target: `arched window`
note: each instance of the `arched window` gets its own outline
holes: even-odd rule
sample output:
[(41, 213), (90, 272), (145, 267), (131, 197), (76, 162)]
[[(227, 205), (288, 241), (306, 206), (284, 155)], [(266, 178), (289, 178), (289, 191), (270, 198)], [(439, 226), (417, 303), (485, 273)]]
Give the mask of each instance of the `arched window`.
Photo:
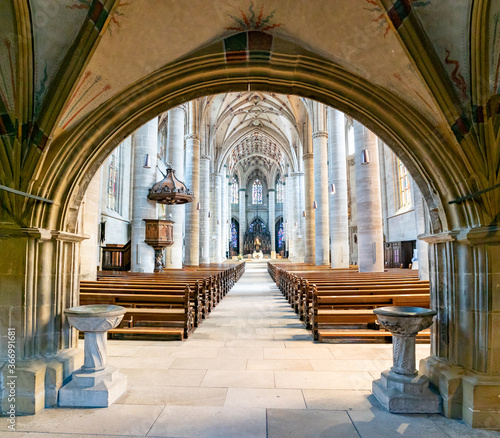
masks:
[(232, 248), (238, 248), (238, 231), (236, 225), (234, 221), (232, 221), (231, 224), (231, 244)]
[(111, 154), (109, 158), (108, 171), (108, 194), (107, 207), (115, 212), (120, 213), (119, 191), (120, 189), (120, 162), (121, 148), (119, 145)]
[(232, 177), (231, 196), (231, 203), (234, 204), (238, 204), (238, 199), (239, 187), (238, 180), (235, 175)]
[(283, 221), (281, 221), (278, 231), (278, 248), (282, 248), (284, 245), (284, 234), (283, 225)]
[(411, 202), (410, 189), (410, 182), (408, 170), (398, 157), (396, 163), (398, 178), (399, 207), (400, 208), (404, 207), (409, 206)]
[(283, 203), (284, 197), (283, 183), (283, 179), (281, 175), (280, 175), (276, 182), (276, 203), (281, 204), (279, 203)]
[(252, 187), (252, 204), (262, 204), (262, 184), (260, 180), (261, 179), (256, 179), (253, 184)]

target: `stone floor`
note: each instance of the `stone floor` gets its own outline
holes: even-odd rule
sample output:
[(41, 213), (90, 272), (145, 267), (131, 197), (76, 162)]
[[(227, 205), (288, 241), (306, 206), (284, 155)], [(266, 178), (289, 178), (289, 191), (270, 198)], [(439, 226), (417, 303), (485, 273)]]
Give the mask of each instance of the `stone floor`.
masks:
[[(391, 344), (315, 344), (268, 275), (265, 263), (249, 262), (244, 276), (228, 295), (187, 341), (162, 342), (146, 341), (112, 341), (108, 343), (109, 361), (128, 375), (128, 391), (111, 407), (104, 409), (48, 409), (35, 416), (17, 418), (17, 432), (7, 432), (6, 418), (0, 418), (0, 437), (9, 436), (36, 438), (145, 437), (267, 437), (271, 438), (356, 437), (376, 438), (407, 437), (426, 438), (499, 437), (500, 433), (473, 430), (461, 422), (446, 419), (439, 415), (392, 415), (383, 410), (371, 394), (371, 382), (391, 365)], [(417, 359), (429, 355), (429, 345), (417, 345)]]

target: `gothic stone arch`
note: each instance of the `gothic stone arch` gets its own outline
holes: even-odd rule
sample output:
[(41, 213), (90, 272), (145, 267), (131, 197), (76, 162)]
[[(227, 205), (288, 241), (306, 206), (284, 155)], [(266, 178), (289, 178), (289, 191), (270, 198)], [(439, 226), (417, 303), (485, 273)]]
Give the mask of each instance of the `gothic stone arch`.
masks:
[[(426, 200), (431, 216), (432, 234), (426, 237), (430, 245), (432, 304), (439, 311), (432, 337), (432, 356), (422, 364), (423, 369), (440, 388), (446, 416), (462, 416), (470, 423), (476, 418), (474, 412), (485, 415), (498, 426), (500, 413), (475, 404), (482, 392), (500, 386), (500, 349), (493, 339), (493, 333), (500, 328), (500, 321), (492, 316), (499, 305), (492, 298), (500, 257), (500, 234), (496, 226), (484, 227), (486, 215), (480, 204), (471, 201), (450, 205), (447, 201), (469, 193), (468, 177), (470, 166), (457, 151), (460, 147), (450, 132), (439, 129), (419, 111), (390, 92), (291, 42), (267, 35), (261, 40), (267, 43), (257, 51), (252, 50), (252, 42), (258, 33), (246, 32), (221, 40), (151, 74), (116, 95), (51, 143), (31, 185), (32, 193), (54, 200), (54, 205), (37, 204), (31, 209), (30, 228), (9, 231), (11, 238), (2, 239), (1, 252), (21, 254), (14, 262), (24, 266), (22, 275), (8, 287), (21, 292), (2, 298), (4, 307), (14, 309), (9, 317), (2, 317), (2, 331), (12, 320), (20, 335), (23, 364), (18, 370), (32, 377), (23, 389), (27, 414), (55, 404), (54, 383), (48, 377), (55, 362), (65, 364), (66, 373), (71, 372), (74, 356), (74, 337), (61, 312), (76, 300), (78, 271), (78, 243), (83, 237), (77, 234), (77, 218), (80, 205), (89, 182), (106, 157), (124, 138), (153, 117), (191, 99), (216, 93), (255, 90), (297, 95), (323, 102), (340, 110), (361, 122), (378, 135), (401, 159), (411, 173)], [(245, 47), (236, 53), (223, 50), (231, 45), (229, 38), (240, 38)]]

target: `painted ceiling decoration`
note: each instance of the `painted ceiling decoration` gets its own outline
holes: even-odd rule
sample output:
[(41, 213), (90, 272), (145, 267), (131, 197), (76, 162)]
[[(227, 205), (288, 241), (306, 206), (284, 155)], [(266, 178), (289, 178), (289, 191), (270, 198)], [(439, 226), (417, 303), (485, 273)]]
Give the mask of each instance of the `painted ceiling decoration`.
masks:
[(268, 137), (258, 130), (256, 130), (241, 140), (232, 151), (230, 161), (232, 163), (231, 168), (238, 163), (248, 157), (256, 155), (268, 157), (275, 162), (281, 164), (283, 161), (284, 156), (279, 146)]
[[(357, 114), (356, 100), (364, 92), (385, 96), (385, 102), (402, 106), (408, 121), (425, 124), (460, 163), (448, 179), (461, 181), (451, 185), (442, 196), (465, 194), (495, 186), (500, 182), (500, 28), (500, 2), (462, 0), (337, 0), (332, 8), (330, 0), (300, 1), (273, 0), (267, 3), (245, 0), (185, 0), (181, 2), (142, 0), (4, 0), (0, 6), (0, 165), (0, 185), (45, 196), (59, 184), (42, 180), (53, 176), (48, 160), (66, 155), (67, 143), (101, 111), (111, 114), (107, 105), (131, 108), (154, 94), (144, 95), (135, 88), (167, 73), (181, 82), (193, 79), (184, 67), (211, 57), (215, 63), (223, 64), (228, 74), (233, 74), (236, 82), (252, 70), (251, 84), (262, 91), (273, 81), (273, 92), (255, 106), (257, 93), (245, 104), (235, 97), (247, 91), (238, 86), (230, 94), (235, 103), (224, 102), (225, 112), (237, 114), (219, 126), (215, 145), (232, 144), (247, 131), (259, 130), (269, 138), (293, 146), (298, 157), (303, 126), (293, 126), (302, 108), (289, 95), (279, 104), (285, 93), (308, 97), (341, 78), (349, 83), (348, 98), (337, 96), (334, 100), (345, 113)], [(18, 223), (28, 224), (24, 213), (29, 207), (26, 201), (10, 194), (1, 194), (2, 208)], [(288, 71), (293, 79), (323, 74), (326, 80), (294, 93), (295, 85), (280, 87), (273, 75)], [(499, 199), (495, 192), (489, 192), (481, 206), (492, 221), (497, 216)], [(386, 122), (389, 117), (376, 110), (363, 115), (390, 136)], [(200, 66), (196, 74), (202, 83), (213, 71)], [(87, 137), (76, 143), (78, 149), (91, 135), (92, 128), (86, 128)], [(435, 168), (426, 168), (422, 175), (433, 174)], [(409, 161), (417, 161), (409, 151)], [(193, 84), (192, 95), (199, 97)], [(360, 86), (358, 95), (351, 89)], [(365, 100), (363, 110), (371, 104)], [(222, 78), (214, 86), (222, 86)]]

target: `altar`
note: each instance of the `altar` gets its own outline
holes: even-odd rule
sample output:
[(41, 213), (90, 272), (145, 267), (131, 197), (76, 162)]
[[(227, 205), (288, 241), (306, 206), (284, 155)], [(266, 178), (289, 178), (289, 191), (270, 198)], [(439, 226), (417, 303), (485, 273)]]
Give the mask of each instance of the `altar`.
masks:
[(256, 260), (259, 260), (264, 258), (263, 252), (259, 250), (260, 251), (255, 250), (252, 255), (252, 258)]
[(256, 260), (264, 259), (265, 255), (270, 255), (271, 247), (271, 237), (266, 225), (260, 218), (255, 218), (252, 222), (249, 227), (244, 236), (243, 251), (243, 255)]

